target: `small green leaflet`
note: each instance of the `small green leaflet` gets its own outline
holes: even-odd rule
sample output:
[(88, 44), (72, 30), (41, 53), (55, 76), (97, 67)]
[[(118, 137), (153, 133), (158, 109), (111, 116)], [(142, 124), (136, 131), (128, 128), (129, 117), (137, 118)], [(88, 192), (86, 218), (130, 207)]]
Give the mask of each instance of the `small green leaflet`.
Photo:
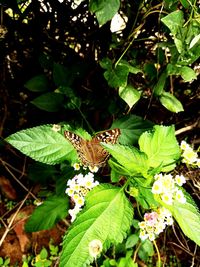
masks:
[(68, 214), (67, 210), (69, 205), (69, 201), (66, 195), (63, 197), (55, 195), (51, 196), (45, 200), (43, 204), (42, 204), (36, 208), (27, 222), (25, 226), (25, 230), (28, 232), (35, 232), (37, 231), (51, 229), (59, 220), (64, 219), (67, 215)]
[(115, 145), (102, 143), (102, 146), (105, 147), (108, 152), (126, 169), (127, 169), (130, 174), (137, 173), (143, 174), (145, 177), (149, 167), (148, 163), (148, 159), (146, 154), (133, 147), (126, 146), (122, 145), (116, 144)]
[(86, 205), (84, 209), (77, 218), (72, 225), (64, 239), (63, 244), (63, 248), (60, 261), (60, 267), (64, 267), (68, 266), (73, 267), (82, 267), (94, 260), (89, 254), (89, 250), (88, 247), (90, 242), (96, 238), (102, 242), (104, 249), (108, 248), (111, 242), (112, 243), (116, 244), (121, 242), (126, 237), (126, 233), (130, 228), (133, 217), (133, 209), (130, 203), (121, 189), (107, 184), (102, 184), (96, 187), (87, 194), (86, 199)]
[(147, 154), (149, 161), (149, 167), (153, 167), (155, 168), (159, 166), (160, 165), (162, 165), (161, 171), (165, 172), (170, 171), (174, 169), (176, 165), (176, 159), (177, 161), (180, 157), (180, 149), (177, 141), (175, 137), (175, 130), (173, 126), (160, 126), (156, 125), (158, 126), (154, 126), (154, 132), (146, 132), (142, 134), (139, 140), (139, 144), (141, 151), (145, 152)]
[(141, 93), (142, 92), (140, 92), (130, 85), (128, 85), (124, 87), (119, 87), (119, 96), (128, 104), (129, 108), (132, 108), (135, 103), (140, 99)]
[(110, 1), (104, 0), (90, 0), (89, 3), (89, 10), (92, 12), (94, 12), (97, 18), (99, 25), (101, 26), (113, 18), (113, 17), (117, 12), (120, 6), (120, 0), (108, 0)]
[(24, 88), (25, 87), (29, 90), (35, 92), (41, 92), (48, 91), (50, 88), (50, 84), (46, 76), (44, 75), (40, 75), (36, 76), (29, 80), (24, 84)]
[(31, 158), (43, 163), (50, 164), (56, 164), (61, 162), (66, 159), (70, 160), (74, 151), (73, 147), (62, 135), (57, 132), (53, 131), (51, 126), (47, 125), (39, 126), (32, 128), (26, 129), (13, 134), (6, 138), (6, 141), (12, 145), (26, 155), (31, 157)]
[(183, 107), (180, 101), (173, 95), (167, 92), (163, 92), (162, 95), (160, 95), (159, 99), (162, 105), (167, 109), (172, 112), (177, 113), (183, 111), (184, 111)]
[(64, 102), (64, 97), (62, 94), (53, 92), (49, 92), (44, 94), (43, 94), (32, 100), (31, 103), (37, 107), (38, 108), (42, 110), (44, 110), (50, 112), (56, 112), (60, 110)]

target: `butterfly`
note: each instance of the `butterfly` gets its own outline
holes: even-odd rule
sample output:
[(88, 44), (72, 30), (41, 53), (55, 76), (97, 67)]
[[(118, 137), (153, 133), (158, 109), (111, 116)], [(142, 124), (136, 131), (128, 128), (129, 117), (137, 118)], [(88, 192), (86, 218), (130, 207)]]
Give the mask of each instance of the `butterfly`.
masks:
[(115, 128), (115, 129), (104, 131), (97, 134), (90, 140), (86, 140), (74, 133), (69, 131), (65, 131), (64, 133), (65, 137), (73, 146), (76, 150), (78, 154), (80, 160), (83, 166), (94, 168), (95, 167), (99, 168), (105, 165), (106, 162), (109, 156), (109, 152), (108, 152), (101, 146), (100, 142), (110, 143), (111, 144), (115, 144), (120, 134), (121, 133), (119, 128)]

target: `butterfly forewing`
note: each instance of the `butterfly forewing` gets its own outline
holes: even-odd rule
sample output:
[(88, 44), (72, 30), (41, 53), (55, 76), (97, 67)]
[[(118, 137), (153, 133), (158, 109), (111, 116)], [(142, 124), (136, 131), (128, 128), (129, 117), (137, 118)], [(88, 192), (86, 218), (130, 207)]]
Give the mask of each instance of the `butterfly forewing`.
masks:
[(99, 133), (92, 138), (92, 140), (85, 140), (81, 137), (80, 136), (69, 131), (65, 131), (65, 136), (67, 140), (69, 140), (76, 150), (82, 163), (84, 166), (99, 167), (103, 166), (107, 160), (109, 156), (109, 154), (100, 144), (100, 142), (110, 143), (112, 144), (116, 143), (117, 140), (120, 134), (120, 130), (117, 128), (115, 129), (106, 131)]

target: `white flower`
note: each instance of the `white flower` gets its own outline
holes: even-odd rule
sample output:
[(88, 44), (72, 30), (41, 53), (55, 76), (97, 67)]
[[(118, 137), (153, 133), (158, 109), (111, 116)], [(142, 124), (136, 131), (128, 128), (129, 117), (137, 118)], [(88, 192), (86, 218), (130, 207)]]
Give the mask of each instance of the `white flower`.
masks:
[(148, 233), (147, 235), (146, 231), (140, 231), (140, 235), (139, 236), (142, 241), (146, 240), (148, 237)]
[(78, 174), (76, 177), (76, 181), (78, 185), (79, 183), (79, 186), (83, 186), (84, 184), (84, 179), (85, 179), (83, 175), (84, 174)]
[(163, 192), (168, 193), (166, 192), (172, 193), (174, 189), (175, 183), (173, 178), (171, 174), (170, 174), (163, 176), (162, 181), (163, 188)]
[(140, 229), (145, 229), (146, 227), (146, 223), (147, 222), (143, 221), (138, 224)]
[(156, 239), (154, 238), (156, 238), (154, 233), (149, 233), (148, 236), (149, 240), (152, 241)]
[(158, 180), (155, 181), (152, 188), (152, 193), (155, 194), (159, 194), (163, 192), (163, 190), (162, 181), (158, 179)]
[(80, 164), (78, 163), (74, 163), (73, 166), (74, 170), (78, 171), (79, 169), (80, 171)]
[(144, 216), (144, 221), (143, 221), (138, 224), (140, 228), (140, 236), (141, 240), (144, 240), (148, 238), (148, 239), (152, 241), (155, 240), (156, 236), (157, 236), (165, 229), (166, 225), (172, 225), (173, 221), (172, 216), (170, 211), (163, 207), (161, 207), (157, 209), (158, 210), (150, 213), (145, 213)]
[(94, 173), (98, 172), (99, 168), (97, 166), (91, 167), (93, 166), (90, 166), (88, 167), (90, 171)]
[(176, 175), (175, 178), (176, 185), (177, 183), (180, 187), (181, 186), (185, 183), (186, 183), (186, 179), (185, 178), (183, 175)]
[(175, 195), (175, 199), (179, 202), (184, 204), (185, 202), (186, 204), (186, 199), (182, 191), (183, 190), (177, 190), (177, 191)]
[(80, 212), (81, 208), (79, 206), (75, 206), (74, 209), (69, 209), (68, 212), (71, 217), (71, 221), (72, 223), (75, 219), (77, 214)]
[(101, 252), (103, 248), (102, 242), (100, 240), (96, 239), (95, 239), (91, 241), (88, 246), (89, 248), (89, 253), (92, 257), (96, 258)]
[(198, 156), (196, 152), (191, 148), (190, 148), (186, 150), (185, 150), (182, 155), (183, 159), (183, 162), (190, 164), (192, 164), (197, 161)]
[(76, 185), (76, 183), (75, 179), (71, 179), (67, 181), (67, 186), (71, 187)]
[(74, 190), (71, 188), (67, 188), (65, 191), (66, 194), (71, 197), (72, 196), (74, 195)]
[(189, 144), (186, 143), (188, 142), (182, 141), (180, 147), (182, 150), (186, 150), (186, 149), (190, 148)]
[(173, 221), (174, 222), (172, 217), (167, 217), (166, 220), (166, 224), (169, 225), (173, 225)]
[(173, 201), (173, 197), (172, 193), (165, 193), (161, 195), (161, 198), (163, 202), (169, 205), (172, 205)]
[(161, 173), (157, 174), (154, 176), (155, 181), (156, 180), (161, 179), (163, 178), (163, 174)]

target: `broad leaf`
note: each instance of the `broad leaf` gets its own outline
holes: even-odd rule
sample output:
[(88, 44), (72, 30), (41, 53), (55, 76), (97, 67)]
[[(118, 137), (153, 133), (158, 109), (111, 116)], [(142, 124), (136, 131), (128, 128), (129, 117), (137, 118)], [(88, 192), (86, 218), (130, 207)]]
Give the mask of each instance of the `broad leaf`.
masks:
[(170, 14), (161, 19), (161, 20), (170, 30), (173, 35), (176, 35), (179, 31), (179, 29), (183, 26), (184, 22), (184, 15), (182, 11), (180, 10), (172, 12)]
[(127, 85), (127, 80), (129, 72), (129, 67), (126, 65), (122, 65), (118, 64), (115, 69), (114, 67), (105, 71), (104, 76), (107, 81), (109, 86), (115, 88), (117, 88), (121, 86), (124, 87)]
[(128, 104), (129, 108), (132, 108), (135, 103), (140, 99), (141, 93), (130, 85), (125, 86), (127, 87), (120, 87), (119, 90), (119, 96)]
[(152, 132), (146, 132), (142, 134), (139, 140), (139, 144), (141, 151), (145, 152), (148, 157), (149, 162), (149, 166), (155, 168), (161, 165), (162, 166), (164, 166), (160, 169), (164, 172), (170, 171), (174, 169), (176, 165), (176, 159), (177, 161), (180, 157), (180, 149), (177, 141), (175, 137), (175, 131), (173, 126), (165, 127), (167, 126), (154, 126), (154, 131)]
[(56, 164), (61, 162), (65, 159), (69, 160), (72, 156), (72, 151), (74, 151), (73, 146), (60, 134), (52, 130), (52, 126), (44, 125), (24, 130), (18, 132), (13, 134), (6, 138), (6, 141), (12, 145), (26, 155), (40, 162), (48, 164)]
[(120, 119), (114, 121), (111, 127), (112, 129), (115, 128), (120, 128), (120, 129), (122, 133), (120, 137), (119, 138), (119, 142), (122, 144), (130, 145), (135, 144), (137, 143), (139, 138), (142, 133), (148, 130), (152, 129), (153, 123), (138, 116), (134, 115), (126, 115), (128, 116), (124, 116)]
[(130, 228), (133, 215), (133, 209), (130, 204), (125, 195), (121, 189), (110, 185), (103, 184), (96, 187), (87, 194), (86, 199), (86, 206), (74, 222), (69, 230), (68, 234), (64, 237), (62, 255), (61, 253), (60, 267), (64, 267), (68, 266), (73, 267), (82, 267), (94, 260), (89, 254), (88, 246), (91, 241), (96, 239), (101, 241), (105, 249), (112, 243), (116, 244), (122, 242), (126, 235), (126, 233)]
[(180, 101), (173, 95), (167, 92), (163, 92), (159, 99), (163, 106), (167, 109), (172, 112), (178, 113), (179, 112), (184, 111), (183, 107)]
[(50, 92), (48, 93), (43, 94), (31, 101), (31, 103), (37, 107), (37, 108), (50, 112), (56, 112), (60, 110), (64, 102), (64, 97), (63, 95), (59, 93)]
[(51, 229), (59, 220), (64, 219), (67, 215), (68, 214), (67, 210), (69, 205), (69, 201), (67, 197), (68, 196), (62, 197), (54, 195), (46, 199), (41, 205), (36, 208), (31, 216), (27, 222), (25, 226), (25, 230), (28, 232), (35, 232), (37, 231)]
[(105, 147), (108, 152), (129, 172), (129, 175), (133, 175), (137, 173), (143, 174), (145, 176), (149, 167), (148, 163), (148, 159), (145, 153), (144, 153), (133, 147), (132, 147), (116, 144), (115, 145), (102, 143), (102, 146)]
[(95, 13), (96, 16), (99, 24), (101, 26), (113, 18), (113, 17), (117, 12), (120, 6), (120, 0), (108, 0), (110, 1), (102, 0), (90, 0), (90, 3), (89, 8), (91, 12)]
[(200, 223), (199, 225), (200, 219), (200, 214), (198, 209), (195, 203), (189, 194), (182, 189), (183, 192), (187, 200), (186, 203), (183, 204), (174, 200), (173, 205), (168, 205), (164, 203), (160, 200), (158, 200), (163, 206), (170, 210), (173, 216), (176, 220), (181, 228), (185, 235), (195, 242), (199, 247), (200, 245)]
[(41, 92), (48, 91), (50, 88), (49, 82), (46, 76), (44, 75), (40, 75), (36, 76), (29, 80), (24, 84), (24, 88), (25, 87), (29, 90), (35, 92)]

